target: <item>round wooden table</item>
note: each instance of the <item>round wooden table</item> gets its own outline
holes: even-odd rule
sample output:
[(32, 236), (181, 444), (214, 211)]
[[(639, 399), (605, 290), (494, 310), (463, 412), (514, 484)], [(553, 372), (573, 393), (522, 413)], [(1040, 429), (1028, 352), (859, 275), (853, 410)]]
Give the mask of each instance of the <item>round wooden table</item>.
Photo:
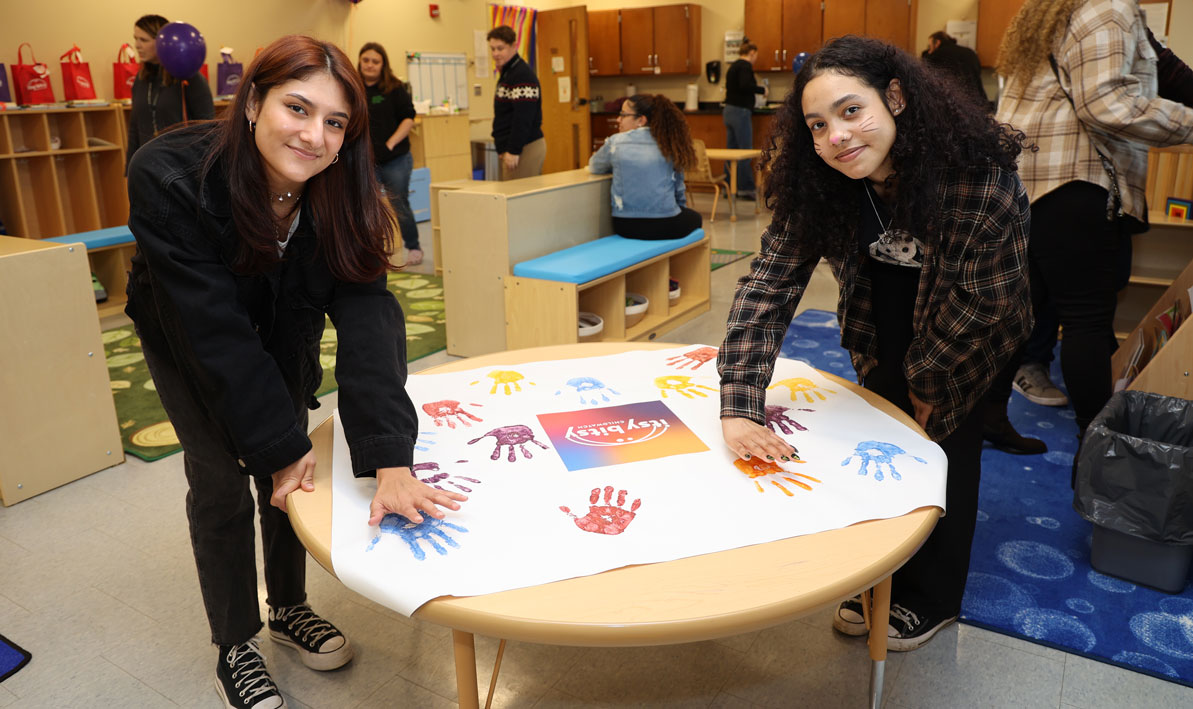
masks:
[[(418, 609), (414, 617), (453, 629), (459, 706), (470, 709), (479, 707), (473, 634), (544, 644), (583, 646), (646, 646), (693, 642), (735, 635), (773, 626), (826, 608), (873, 587), (872, 618), (888, 617), (892, 574), (915, 553), (934, 528), (941, 509), (929, 505), (896, 518), (863, 522), (844, 528), (725, 551), (652, 564), (629, 566), (589, 576), (479, 596), (433, 598)], [(316, 560), (331, 573), (332, 455), (333, 424), (329, 417), (311, 435), (318, 460), (314, 493), (294, 492), (288, 498), (289, 517), (298, 536)], [(674, 343), (594, 343), (535, 348), (480, 356), (436, 367), (427, 373), (451, 372), (498, 364), (514, 364), (614, 354), (633, 349), (676, 347)], [(872, 707), (881, 705), (887, 623), (871, 623), (869, 645), (871, 661), (870, 696)], [(915, 430), (921, 431), (911, 418), (885, 400), (842, 378), (823, 374)]]

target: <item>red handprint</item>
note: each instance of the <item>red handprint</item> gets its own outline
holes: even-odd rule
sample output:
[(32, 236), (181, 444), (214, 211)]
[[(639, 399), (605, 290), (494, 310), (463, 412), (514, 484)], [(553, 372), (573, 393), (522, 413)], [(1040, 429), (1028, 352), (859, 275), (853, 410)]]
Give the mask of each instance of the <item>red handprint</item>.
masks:
[[(442, 400), (428, 403), (422, 405), (423, 411), (431, 416), (436, 426), (443, 427), (445, 420), (448, 427), (453, 429), (457, 426), (454, 417), (467, 428), (471, 426), (467, 419), (479, 422), (484, 420), (464, 410), (459, 401), (451, 400)], [(469, 404), (473, 406), (482, 406), (479, 404)]]
[(715, 347), (701, 347), (681, 355), (674, 356), (666, 360), (667, 365), (676, 366), (677, 369), (683, 369), (690, 365), (693, 370), (700, 368), (703, 364), (717, 357), (718, 351)]
[(623, 489), (618, 492), (617, 506), (611, 506), (613, 487), (607, 485), (604, 489), (604, 505), (597, 505), (602, 488), (595, 488), (591, 491), (589, 512), (583, 517), (578, 518), (565, 506), (561, 506), (560, 510), (572, 517), (575, 525), (583, 531), (608, 535), (617, 535), (624, 531), (636, 516), (635, 512), (641, 505), (641, 499), (635, 499), (628, 510), (624, 508), (628, 492)]

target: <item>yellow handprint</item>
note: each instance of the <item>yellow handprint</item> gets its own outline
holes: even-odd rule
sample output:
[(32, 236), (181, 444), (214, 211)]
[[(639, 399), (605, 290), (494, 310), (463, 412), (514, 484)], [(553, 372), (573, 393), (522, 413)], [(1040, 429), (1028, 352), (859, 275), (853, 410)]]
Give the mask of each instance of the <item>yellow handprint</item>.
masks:
[[(762, 485), (756, 478), (776, 474), (784, 480), (811, 492), (812, 487), (806, 483), (789, 476), (795, 476), (819, 483), (823, 481), (808, 475), (788, 471), (772, 462), (763, 460), (755, 457), (750, 460), (735, 459), (733, 464), (737, 469), (752, 479), (758, 492), (764, 492)], [(793, 496), (793, 493), (777, 480), (771, 478), (770, 483), (788, 496)], [(797, 459), (792, 461), (796, 463), (806, 462)]]
[(813, 394), (822, 401), (827, 399), (821, 391), (822, 390), (831, 394), (835, 394), (835, 391), (823, 387), (806, 378), (799, 377), (781, 380), (768, 387), (768, 390), (783, 386), (787, 387), (790, 391), (792, 401), (795, 401), (797, 393), (803, 393), (806, 401), (810, 403), (814, 401)]
[(659, 388), (663, 398), (668, 398), (668, 390), (673, 390), (690, 399), (697, 397), (705, 398), (709, 395), (699, 390), (704, 389), (716, 392), (715, 388), (693, 383), (690, 376), (666, 376), (655, 378), (654, 385)]
[[(496, 394), (499, 385), (504, 385), (503, 393), (508, 396), (514, 391), (522, 392), (522, 388), (518, 382), (525, 378), (521, 373), (510, 370), (494, 370), (485, 376), (494, 380), (493, 386), (489, 393)], [(472, 385), (478, 384), (480, 380), (469, 383)], [(536, 382), (528, 382), (529, 385), (536, 385)], [(511, 391), (511, 383), (514, 387)]]

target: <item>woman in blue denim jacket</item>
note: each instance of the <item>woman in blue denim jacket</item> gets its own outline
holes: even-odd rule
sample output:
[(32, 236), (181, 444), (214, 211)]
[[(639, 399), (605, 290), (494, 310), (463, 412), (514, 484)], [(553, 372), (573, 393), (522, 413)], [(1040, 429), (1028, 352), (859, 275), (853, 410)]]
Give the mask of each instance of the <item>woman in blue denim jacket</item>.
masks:
[(619, 115), (619, 133), (609, 137), (598, 151), (590, 158), (589, 171), (595, 174), (613, 173), (611, 190), (613, 226), (616, 234), (627, 238), (653, 240), (682, 238), (701, 226), (702, 216), (686, 206), (683, 170), (694, 168), (696, 159), (687, 123), (676, 105), (663, 95), (637, 94), (625, 100)]
[(269, 635), (277, 643), (295, 649), (304, 665), (321, 671), (347, 664), (354, 652), (343, 634), (307, 606), (305, 587), (306, 554), (285, 513), (288, 493), (313, 490), (314, 454), (307, 432), (307, 411), (322, 376), (318, 352), (327, 314), (336, 326), (340, 410), (355, 475), (378, 478), (368, 524), (378, 524), (386, 513), (399, 513), (417, 525), (425, 515), (443, 517), (437, 505), (457, 510), (461, 496), (432, 489), (410, 475), (418, 419), (406, 391), (405, 337), (401, 309), (386, 287), (396, 228), (374, 177), (364, 85), (348, 58), (335, 45), (293, 35), (278, 40), (260, 53), (249, 68), (224, 119), (164, 133), (138, 150), (129, 167), (130, 227), (137, 241), (126, 312), (134, 321), (155, 386), (182, 445), (189, 491), (185, 502), (201, 593), (218, 656), (214, 684), (228, 708), (274, 709), (285, 702), (267, 671), (254, 636), (262, 628), (255, 557), (253, 483), (261, 522)]

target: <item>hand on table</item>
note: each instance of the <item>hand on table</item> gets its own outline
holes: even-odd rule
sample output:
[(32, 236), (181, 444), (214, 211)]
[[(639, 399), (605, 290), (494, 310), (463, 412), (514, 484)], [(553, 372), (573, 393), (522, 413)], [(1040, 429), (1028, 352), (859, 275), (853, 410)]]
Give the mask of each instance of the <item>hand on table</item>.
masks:
[(287, 511), (286, 498), (290, 493), (300, 488), (307, 492), (312, 492), (314, 488), (313, 479), (316, 462), (315, 450), (311, 450), (301, 458), (288, 466), (272, 474), (273, 490), (269, 503), (285, 512)]
[(749, 460), (754, 456), (772, 460), (790, 461), (794, 456), (798, 461), (798, 454), (795, 448), (765, 426), (760, 425), (749, 419), (740, 417), (727, 417), (722, 419), (723, 438), (730, 449), (742, 459)]
[(377, 490), (370, 505), (369, 525), (378, 525), (386, 514), (391, 513), (401, 515), (411, 522), (417, 524), (424, 521), (420, 511), (425, 513), (436, 519), (441, 519), (445, 516), (438, 506), (453, 510), (459, 510), (458, 502), (468, 500), (467, 496), (459, 493), (436, 489), (417, 480), (408, 467), (382, 468), (377, 471)]

